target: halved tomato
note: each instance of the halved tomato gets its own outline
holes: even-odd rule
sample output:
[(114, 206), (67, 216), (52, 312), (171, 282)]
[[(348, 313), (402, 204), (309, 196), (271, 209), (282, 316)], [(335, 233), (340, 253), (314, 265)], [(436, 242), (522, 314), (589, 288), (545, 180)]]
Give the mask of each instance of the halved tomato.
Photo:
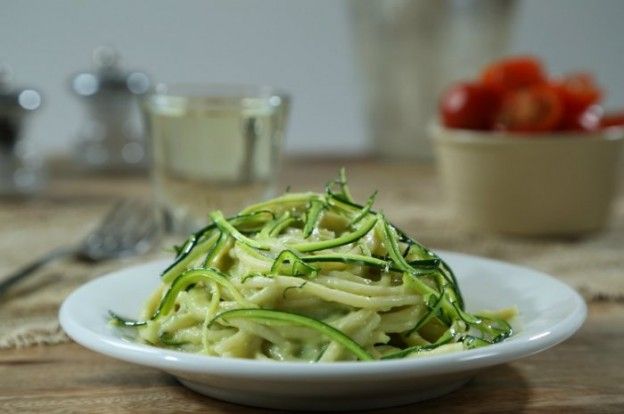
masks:
[(605, 128), (615, 126), (624, 126), (624, 112), (618, 112), (616, 113), (609, 113), (603, 116), (601, 120), (601, 127)]
[(542, 132), (554, 130), (560, 123), (563, 112), (563, 107), (559, 96), (555, 90), (548, 85), (536, 85), (534, 86), (510, 92), (506, 94), (502, 102), (495, 121), (495, 129), (516, 132)]
[(554, 82), (555, 87), (561, 97), (564, 107), (564, 112), (575, 115), (581, 112), (590, 106), (599, 102), (602, 96), (602, 92), (596, 83), (592, 75), (585, 72), (578, 72), (569, 74)]
[(483, 71), (481, 75), (481, 80), (483, 84), (490, 88), (503, 92), (509, 91), (545, 83), (547, 79), (540, 60), (532, 56), (517, 56), (499, 60), (487, 66)]
[(594, 131), (600, 129), (604, 111), (600, 105), (591, 105), (574, 116), (571, 114), (564, 113), (563, 118), (563, 130), (580, 131)]
[(562, 119), (559, 129), (566, 130), (594, 130), (600, 127), (600, 117), (594, 122), (595, 115), (599, 112), (596, 108), (588, 109), (600, 101), (602, 93), (594, 80), (593, 76), (585, 72), (579, 72), (577, 73), (569, 74), (554, 82), (554, 87), (560, 96), (563, 106), (564, 113)]
[(462, 82), (453, 85), (443, 94), (439, 105), (442, 123), (447, 127), (454, 128), (481, 130), (489, 129), (496, 112), (496, 108), (499, 101), (498, 95), (493, 91), (482, 85), (477, 83)]

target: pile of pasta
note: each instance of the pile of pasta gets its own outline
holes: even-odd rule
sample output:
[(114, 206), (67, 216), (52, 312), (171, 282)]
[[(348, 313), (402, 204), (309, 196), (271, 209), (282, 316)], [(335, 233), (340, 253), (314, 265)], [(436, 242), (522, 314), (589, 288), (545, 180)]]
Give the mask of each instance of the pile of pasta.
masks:
[(214, 356), (286, 361), (329, 362), (335, 361), (393, 359), (469, 349), (499, 342), (513, 333), (507, 320), (514, 315), (512, 309), (496, 313), (474, 314), (467, 312), (454, 273), (442, 259), (390, 223), (382, 213), (373, 210), (374, 193), (365, 204), (357, 204), (351, 196), (343, 171), (338, 179), (328, 184), (323, 193), (287, 193), (277, 198), (248, 207), (235, 216), (227, 218), (219, 211), (210, 212), (211, 224), (190, 236), (183, 245), (176, 247), (176, 259), (161, 275), (161, 284), (148, 300), (139, 321), (128, 320), (111, 313), (113, 321), (121, 325), (137, 327), (140, 340), (152, 345)]

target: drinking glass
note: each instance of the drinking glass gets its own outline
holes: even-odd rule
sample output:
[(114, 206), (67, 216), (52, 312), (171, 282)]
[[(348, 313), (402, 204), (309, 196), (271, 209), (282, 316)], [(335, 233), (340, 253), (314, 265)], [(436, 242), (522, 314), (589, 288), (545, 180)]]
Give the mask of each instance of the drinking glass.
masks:
[(259, 201), (272, 195), (279, 166), (280, 156), (290, 99), (288, 95), (271, 87), (238, 85), (200, 85), (180, 84), (176, 85), (159, 85), (153, 93), (145, 98), (143, 105), (148, 133), (151, 139), (152, 165), (152, 182), (155, 201), (162, 216), (164, 228), (170, 233), (181, 234), (196, 230), (209, 222), (208, 213), (216, 208), (227, 214), (233, 214), (249, 203)]
[(432, 1), (396, 0), (355, 0), (351, 2), (356, 55), (360, 63), (357, 67), (364, 79), (363, 86), (365, 94), (371, 135), (376, 153), (388, 159), (429, 159), (434, 155), (428, 138), (427, 125), (436, 115), (437, 102), (441, 93), (452, 81), (473, 77), (478, 69), (502, 54), (506, 50), (518, 2), (514, 0), (441, 0)]

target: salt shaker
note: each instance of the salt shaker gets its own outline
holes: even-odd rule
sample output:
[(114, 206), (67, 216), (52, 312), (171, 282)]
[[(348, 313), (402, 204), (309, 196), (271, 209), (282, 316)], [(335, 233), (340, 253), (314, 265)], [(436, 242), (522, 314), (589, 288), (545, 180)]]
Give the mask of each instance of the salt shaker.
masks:
[(126, 71), (121, 68), (119, 55), (115, 49), (108, 47), (97, 47), (93, 53), (93, 60), (96, 66), (96, 70), (77, 73), (71, 80), (71, 90), (85, 104), (86, 116), (80, 129), (77, 143), (74, 154), (77, 163), (88, 170), (111, 171), (143, 171), (147, 165), (147, 158), (144, 129), (139, 107), (139, 98), (149, 91), (151, 82), (145, 73), (138, 71)]
[(40, 158), (29, 153), (27, 148), (24, 144), (23, 136), (32, 113), (40, 107), (42, 101), (41, 94), (34, 89), (12, 86), (11, 81), (11, 71), (8, 65), (0, 63), (0, 196), (26, 195), (34, 193), (42, 186), (41, 165)]

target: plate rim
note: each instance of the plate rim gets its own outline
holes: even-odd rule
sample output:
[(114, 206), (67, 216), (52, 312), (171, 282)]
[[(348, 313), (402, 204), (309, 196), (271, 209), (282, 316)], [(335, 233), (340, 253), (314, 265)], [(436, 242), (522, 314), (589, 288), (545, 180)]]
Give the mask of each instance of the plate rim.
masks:
[(169, 259), (156, 260), (119, 269), (96, 278), (80, 286), (67, 296), (59, 311), (59, 320), (63, 329), (71, 339), (88, 349), (121, 360), (170, 372), (216, 375), (245, 378), (262, 378), (276, 380), (284, 379), (355, 378), (364, 379), (373, 375), (377, 379), (410, 377), (437, 374), (445, 374), (480, 369), (513, 361), (548, 349), (566, 340), (578, 330), (586, 319), (587, 307), (581, 295), (574, 289), (560, 280), (543, 272), (528, 267), (488, 258), (461, 253), (439, 250), (438, 254), (444, 258), (456, 257), (490, 264), (509, 266), (518, 270), (529, 271), (540, 278), (544, 278), (569, 294), (575, 305), (572, 312), (540, 334), (530, 338), (504, 341), (487, 347), (446, 354), (433, 355), (421, 358), (364, 362), (359, 361), (311, 363), (305, 362), (279, 362), (209, 356), (165, 349), (105, 336), (83, 326), (71, 317), (70, 307), (82, 294), (107, 278), (111, 278), (122, 272), (169, 263)]

